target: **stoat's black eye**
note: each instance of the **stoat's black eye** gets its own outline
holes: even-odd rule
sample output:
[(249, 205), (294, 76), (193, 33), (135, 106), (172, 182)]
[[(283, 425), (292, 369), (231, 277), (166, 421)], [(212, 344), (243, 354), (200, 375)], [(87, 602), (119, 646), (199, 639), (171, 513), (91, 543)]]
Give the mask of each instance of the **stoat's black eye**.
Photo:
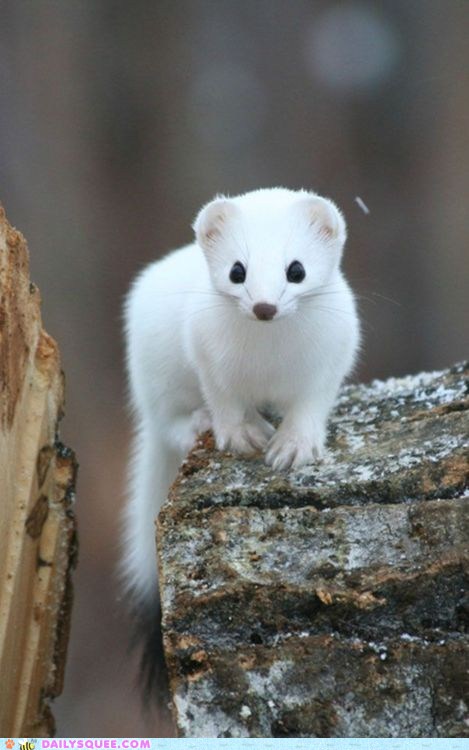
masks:
[(289, 266), (286, 273), (287, 279), (289, 282), (296, 283), (300, 283), (304, 279), (306, 274), (303, 265), (298, 261), (293, 261)]
[(243, 283), (246, 277), (246, 271), (244, 267), (241, 262), (236, 261), (231, 269), (229, 277), (231, 282), (236, 284)]

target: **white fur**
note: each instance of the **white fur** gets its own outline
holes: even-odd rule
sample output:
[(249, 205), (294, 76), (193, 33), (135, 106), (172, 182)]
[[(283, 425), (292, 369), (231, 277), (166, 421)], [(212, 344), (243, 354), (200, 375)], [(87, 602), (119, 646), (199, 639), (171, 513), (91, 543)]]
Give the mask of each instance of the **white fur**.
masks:
[[(126, 519), (125, 576), (134, 596), (144, 600), (156, 593), (155, 535), (154, 520), (181, 463), (200, 432), (212, 427), (218, 448), (243, 455), (265, 450), (265, 460), (276, 471), (300, 466), (322, 455), (325, 444), (327, 419), (341, 383), (352, 368), (359, 341), (359, 326), (353, 295), (339, 268), (346, 232), (344, 219), (333, 203), (314, 194), (276, 188), (256, 191), (234, 198), (217, 198), (202, 209), (195, 222), (196, 242), (150, 265), (137, 279), (129, 294), (126, 307), (127, 361), (137, 432), (133, 453), (130, 497)], [(285, 271), (294, 259), (302, 263), (307, 275), (301, 283), (288, 283)], [(255, 303), (274, 304), (279, 310), (272, 321), (258, 320), (252, 311)], [(269, 404), (283, 417), (277, 431), (259, 414)], [(228, 277), (236, 260), (247, 268), (245, 284), (233, 284)]]

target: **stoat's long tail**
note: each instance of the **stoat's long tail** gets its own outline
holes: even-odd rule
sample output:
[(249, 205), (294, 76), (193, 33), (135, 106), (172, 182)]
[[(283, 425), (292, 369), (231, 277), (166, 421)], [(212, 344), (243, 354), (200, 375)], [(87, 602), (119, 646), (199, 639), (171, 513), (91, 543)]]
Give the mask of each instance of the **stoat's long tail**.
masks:
[(157, 582), (156, 537), (155, 521), (160, 508), (167, 496), (169, 488), (176, 475), (181, 460), (152, 429), (142, 426), (134, 439), (132, 459), (130, 466), (129, 498), (124, 515), (124, 552), (121, 569), (126, 595), (134, 622), (134, 632), (133, 645), (141, 646), (141, 683), (145, 695), (155, 692), (161, 696), (164, 692), (167, 680), (164, 663), (161, 634), (161, 612)]

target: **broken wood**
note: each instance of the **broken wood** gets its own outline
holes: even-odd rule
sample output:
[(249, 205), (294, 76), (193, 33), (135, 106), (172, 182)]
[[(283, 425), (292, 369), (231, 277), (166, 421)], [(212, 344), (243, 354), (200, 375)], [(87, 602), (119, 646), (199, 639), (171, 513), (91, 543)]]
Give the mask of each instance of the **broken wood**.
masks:
[(180, 735), (191, 737), (469, 737), (469, 645), (466, 632), (469, 621), (468, 577), (469, 567), (469, 366), (459, 365), (447, 370), (344, 388), (330, 423), (328, 459), (294, 471), (276, 474), (258, 458), (242, 460), (215, 451), (210, 435), (204, 435), (183, 466), (158, 520), (159, 565), (165, 651), (169, 671), (175, 718)]
[(73, 509), (75, 475), (77, 466), (73, 452), (60, 443), (57, 430), (63, 407), (63, 379), (56, 342), (42, 329), (39, 291), (29, 278), (29, 261), (26, 243), (21, 234), (10, 226), (0, 205), (0, 577), (0, 736), (48, 736), (54, 732), (54, 723), (48, 702), (62, 691), (71, 607), (71, 571), (76, 561), (76, 530)]

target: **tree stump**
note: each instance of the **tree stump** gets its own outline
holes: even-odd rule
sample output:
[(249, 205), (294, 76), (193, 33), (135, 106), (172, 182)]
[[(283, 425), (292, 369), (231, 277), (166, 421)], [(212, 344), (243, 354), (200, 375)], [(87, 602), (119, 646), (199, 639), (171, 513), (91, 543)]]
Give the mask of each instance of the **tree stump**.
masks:
[(54, 724), (48, 701), (62, 691), (71, 604), (71, 573), (76, 557), (76, 529), (72, 507), (76, 466), (74, 454), (59, 442), (57, 430), (63, 404), (63, 379), (57, 345), (42, 328), (39, 291), (29, 280), (27, 247), (23, 236), (9, 225), (0, 205), (0, 577), (0, 736), (47, 736), (54, 732)]
[(259, 459), (242, 460), (214, 451), (212, 437), (204, 435), (183, 466), (158, 520), (159, 563), (165, 649), (178, 732), (188, 737), (469, 737), (469, 644), (465, 634), (469, 618), (468, 569), (469, 547), (468, 366), (460, 365), (445, 371), (344, 388), (331, 421), (328, 458), (297, 471), (276, 474)]

